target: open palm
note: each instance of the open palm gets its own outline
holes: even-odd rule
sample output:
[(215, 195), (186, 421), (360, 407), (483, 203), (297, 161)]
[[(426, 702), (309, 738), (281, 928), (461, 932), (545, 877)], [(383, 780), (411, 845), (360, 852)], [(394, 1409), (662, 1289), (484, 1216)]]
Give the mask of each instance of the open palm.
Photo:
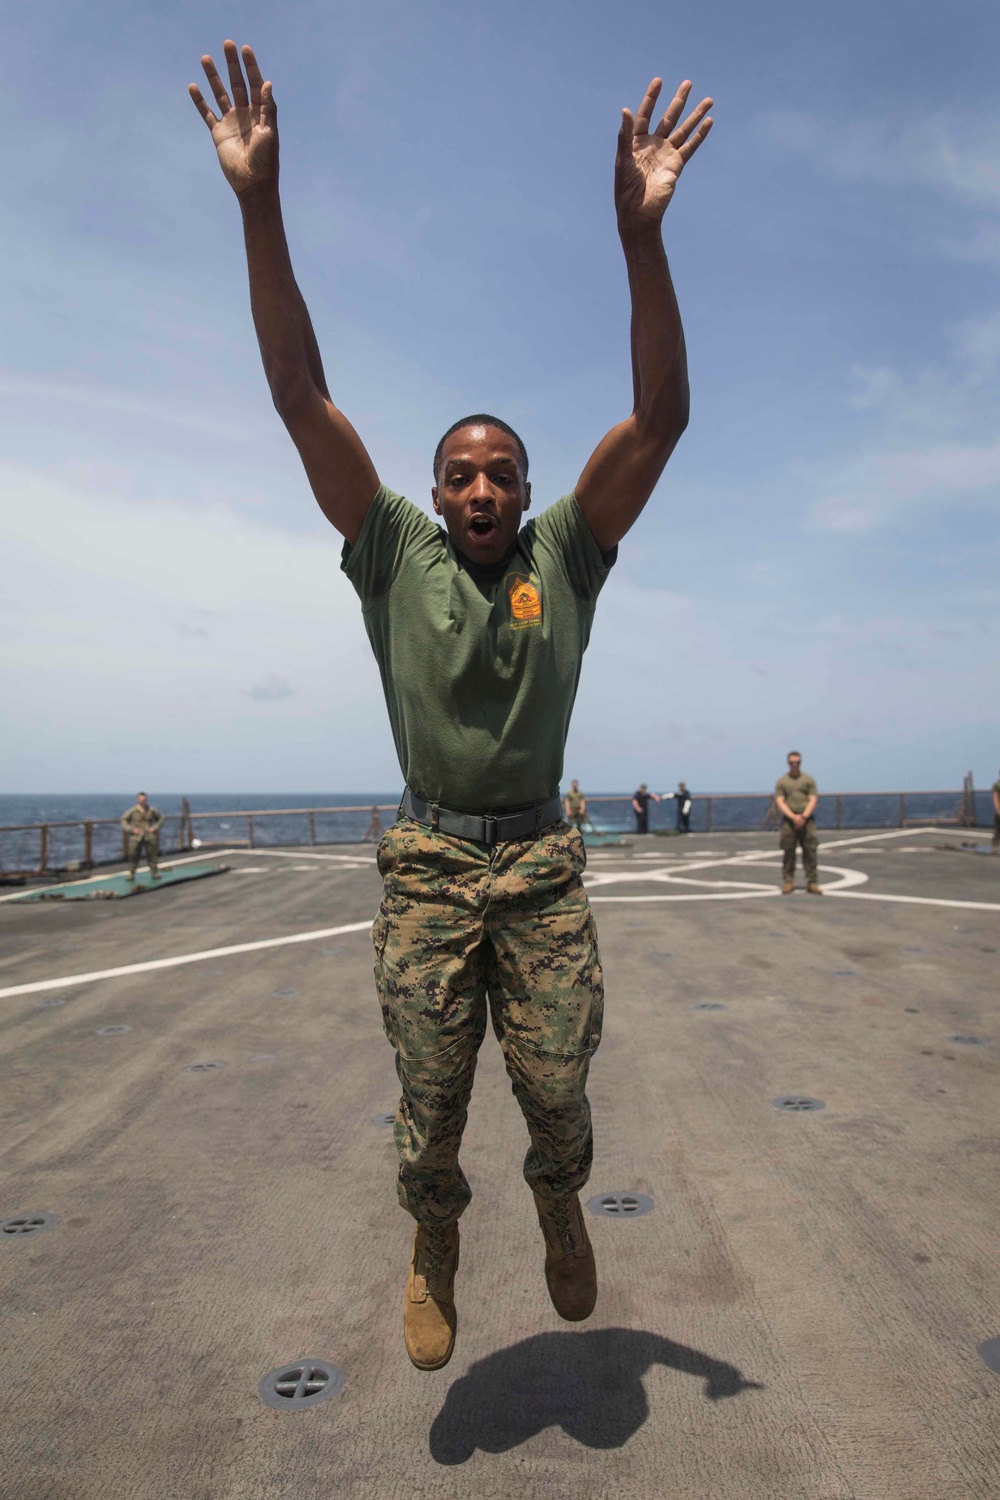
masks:
[(677, 181), (685, 165), (707, 136), (714, 122), (707, 114), (713, 103), (711, 98), (705, 99), (679, 124), (692, 87), (690, 80), (681, 84), (659, 125), (651, 132), (649, 127), (663, 81), (657, 77), (651, 82), (634, 120), (629, 110), (624, 110), (616, 160), (615, 195), (619, 218), (659, 221), (672, 197)]
[(200, 59), (221, 115), (216, 117), (196, 85), (189, 85), (189, 93), (211, 132), (224, 175), (237, 194), (276, 184), (278, 171), (278, 138), (275, 107), (270, 83), (263, 80), (252, 48), (244, 45), (242, 52), (249, 88), (249, 95), (240, 64), (240, 57), (234, 42), (226, 40), (224, 48), (232, 93), (231, 100), (211, 57), (207, 55)]

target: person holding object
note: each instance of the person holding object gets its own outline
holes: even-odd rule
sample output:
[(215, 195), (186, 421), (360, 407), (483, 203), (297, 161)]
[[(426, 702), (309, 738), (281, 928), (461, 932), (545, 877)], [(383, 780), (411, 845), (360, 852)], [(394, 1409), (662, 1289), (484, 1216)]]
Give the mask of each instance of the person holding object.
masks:
[(802, 773), (800, 752), (794, 751), (787, 756), (788, 772), (779, 778), (775, 787), (775, 803), (783, 819), (779, 836), (779, 843), (783, 856), (783, 873), (782, 894), (791, 894), (794, 888), (796, 845), (801, 845), (808, 892), (815, 895), (822, 895), (817, 869), (818, 839), (813, 819), (818, 797), (816, 782), (811, 776)]
[[(269, 388), (323, 512), (345, 539), (342, 567), (357, 591), (380, 672), (406, 789), (397, 821), (378, 846), (385, 891), (373, 929), (376, 986), (402, 1089), (395, 1127), (399, 1200), (417, 1221), (404, 1305), (405, 1350), (418, 1369), (439, 1369), (451, 1358), (457, 1323), (454, 1288), (459, 1256), (458, 1220), (472, 1197), (458, 1158), (478, 1052), (489, 1012), (531, 1141), (524, 1166), (544, 1237), (546, 1281), (555, 1310), (569, 1321), (589, 1317), (597, 1296), (596, 1270), (578, 1196), (590, 1173), (593, 1145), (585, 1081), (601, 1033), (603, 985), (594, 923), (582, 882), (585, 855), (581, 833), (565, 823), (558, 787), (570, 717), (597, 599), (623, 538), (640, 514), (687, 422), (689, 401), (684, 339), (661, 234), (661, 222), (683, 168), (710, 132), (709, 99), (685, 115), (692, 84), (683, 82), (658, 125), (652, 121), (662, 82), (654, 78), (635, 116), (623, 110), (615, 167), (615, 203), (631, 293), (633, 410), (600, 441), (571, 492), (523, 525), (531, 500), (525, 444), (504, 420), (480, 412), (453, 422), (434, 451), (432, 502), (443, 528), (383, 484), (356, 430), (332, 400), (311, 323), (292, 271), (278, 197), (278, 133), (273, 91), (248, 48), (225, 42), (228, 90), (209, 56), (201, 59), (218, 114), (193, 84), (190, 91), (242, 210), (253, 316)], [(473, 370), (477, 343), (493, 335), (494, 311), (484, 305), (482, 320), (462, 332)]]
[(127, 837), (128, 881), (133, 883), (141, 854), (145, 852), (152, 880), (157, 880), (161, 878), (158, 872), (159, 832), (164, 819), (161, 813), (150, 805), (146, 792), (139, 792), (135, 805), (121, 816), (121, 826)]
[(684, 782), (680, 780), (677, 791), (673, 795), (675, 803), (675, 827), (677, 833), (686, 833), (690, 831), (690, 816), (692, 804), (691, 795)]

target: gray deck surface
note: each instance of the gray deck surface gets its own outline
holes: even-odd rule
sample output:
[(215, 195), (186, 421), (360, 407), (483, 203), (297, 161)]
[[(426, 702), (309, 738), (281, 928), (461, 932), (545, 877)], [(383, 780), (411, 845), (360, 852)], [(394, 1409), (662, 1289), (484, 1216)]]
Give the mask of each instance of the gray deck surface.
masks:
[[(483, 1048), (463, 1157), (476, 1196), (462, 1223), (458, 1345), (451, 1365), (432, 1375), (412, 1369), (401, 1345), (401, 1307), (412, 1225), (395, 1203), (393, 1134), (372, 1119), (396, 1106), (392, 1051), (381, 1035), (364, 928), (290, 944), (221, 951), (370, 921), (380, 893), (372, 848), (227, 853), (231, 873), (124, 903), (0, 904), (0, 1219), (26, 1211), (59, 1215), (52, 1231), (0, 1239), (0, 1492), (5, 1500), (295, 1500), (537, 1496), (547, 1500), (981, 1500), (1000, 1492), (1000, 1382), (976, 1351), (1000, 1332), (999, 861), (960, 848), (957, 834), (828, 834), (820, 859), (828, 897), (779, 897), (773, 835), (649, 838), (590, 856), (608, 991), (606, 1039), (590, 1071), (597, 1149), (590, 1193), (629, 1189), (653, 1196), (653, 1212), (625, 1223), (588, 1215), (602, 1282), (597, 1311), (587, 1325), (562, 1324), (546, 1300), (540, 1236), (519, 1167), (527, 1137), (490, 1034)], [(326, 1356), (346, 1373), (343, 1392), (303, 1412), (268, 1410), (256, 1393), (265, 1372), (302, 1356)], [(779, 1113), (771, 1100), (795, 1092), (825, 1101), (818, 1113)], [(53, 981), (139, 965), (140, 969), (50, 988)], [(152, 966), (178, 956), (214, 952), (184, 965)], [(183, 1072), (203, 1060), (224, 1062), (219, 1071)]]

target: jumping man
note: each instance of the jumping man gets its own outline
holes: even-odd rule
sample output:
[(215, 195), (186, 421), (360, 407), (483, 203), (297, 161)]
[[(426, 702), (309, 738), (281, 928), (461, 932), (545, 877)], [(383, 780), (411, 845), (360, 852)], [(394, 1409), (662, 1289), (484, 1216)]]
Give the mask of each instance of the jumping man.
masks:
[(508, 424), (483, 412), (456, 421), (434, 453), (432, 501), (443, 528), (382, 483), (361, 439), (331, 398), (310, 320), (292, 273), (279, 204), (276, 105), (251, 50), (225, 42), (230, 94), (209, 56), (201, 59), (219, 114), (190, 86), (242, 210), (253, 316), (271, 396), (298, 450), (320, 509), (345, 538), (343, 568), (360, 596), (406, 784), (398, 821), (378, 846), (385, 891), (374, 929), (376, 985), (402, 1088), (395, 1129), (399, 1201), (418, 1221), (403, 1311), (408, 1356), (421, 1369), (438, 1369), (451, 1357), (455, 1334), (454, 1282), (459, 1253), (458, 1220), (472, 1196), (457, 1158), (488, 1008), (531, 1140), (524, 1167), (544, 1236), (546, 1282), (557, 1313), (571, 1321), (588, 1317), (596, 1301), (596, 1271), (578, 1197), (592, 1166), (592, 1131), (585, 1089), (590, 1059), (600, 1040), (604, 992), (594, 924), (581, 879), (585, 860), (582, 835), (563, 820), (559, 784), (570, 717), (597, 599), (621, 540), (639, 516), (688, 420), (688, 388), (684, 339), (661, 236), (661, 221), (685, 165), (710, 132), (708, 98), (682, 120), (692, 84), (682, 83), (661, 122), (652, 126), (662, 80), (654, 78), (635, 117), (623, 109), (615, 169), (615, 203), (632, 299), (633, 410), (599, 443), (571, 493), (522, 526), (531, 498), (525, 445)]

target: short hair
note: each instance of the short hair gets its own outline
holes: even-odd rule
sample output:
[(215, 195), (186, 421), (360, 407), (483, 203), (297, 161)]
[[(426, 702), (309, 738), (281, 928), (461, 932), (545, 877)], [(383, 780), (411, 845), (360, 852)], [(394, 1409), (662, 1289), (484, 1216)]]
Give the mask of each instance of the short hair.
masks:
[(801, 759), (801, 752), (797, 750), (790, 750), (787, 754), (786, 758), (789, 759), (793, 757), (793, 756)]
[(147, 793), (143, 791), (139, 791), (136, 796), (145, 796), (148, 794)]
[(527, 479), (529, 461), (524, 443), (514, 429), (501, 419), (486, 413), (475, 413), (459, 420), (452, 424), (443, 435), (437, 445), (433, 461), (433, 472), (436, 483), (444, 445), (448, 438), (456, 432), (466, 427), (475, 426), (494, 427), (513, 439), (518, 449), (523, 467), (523, 479)]

